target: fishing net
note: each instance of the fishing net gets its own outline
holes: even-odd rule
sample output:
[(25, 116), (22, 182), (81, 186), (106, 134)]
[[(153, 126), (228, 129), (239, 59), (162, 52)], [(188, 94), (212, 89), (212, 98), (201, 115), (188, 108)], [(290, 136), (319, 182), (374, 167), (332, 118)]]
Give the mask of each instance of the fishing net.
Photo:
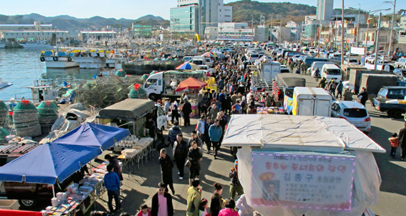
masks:
[(127, 98), (130, 91), (131, 90), (127, 87), (141, 82), (137, 76), (132, 76), (124, 78), (121, 78), (115, 75), (111, 75), (108, 77), (101, 77), (93, 81), (85, 83), (80, 86), (75, 90), (76, 94), (74, 101), (76, 103), (82, 103), (86, 107), (90, 105), (99, 108), (103, 108), (111, 105)]
[(2, 127), (0, 127), (0, 143), (3, 142), (5, 142), (6, 141), (6, 137), (9, 133)]
[(39, 106), (37, 107), (39, 116), (39, 122), (41, 126), (42, 130), (42, 132), (50, 132), (52, 126), (58, 117), (58, 107), (54, 102), (50, 101), (44, 101), (46, 102), (41, 102)]
[(8, 109), (6, 105), (3, 101), (0, 101), (0, 127), (2, 127), (6, 126), (8, 117)]
[(126, 76), (126, 72), (122, 71), (124, 70), (120, 70), (116, 72), (116, 76), (121, 77), (125, 77)]
[(129, 98), (136, 99), (145, 99), (147, 98), (147, 94), (145, 90), (141, 86), (140, 88), (140, 84), (136, 84), (133, 86), (129, 86), (130, 90), (129, 95), (128, 93)]
[(38, 111), (34, 104), (26, 100), (22, 100), (24, 101), (18, 102), (18, 103), (14, 109), (13, 116), (13, 121), (14, 127), (16, 131), (16, 135), (22, 137), (28, 136), (33, 137), (39, 136), (42, 134), (41, 127), (39, 121), (38, 115)]

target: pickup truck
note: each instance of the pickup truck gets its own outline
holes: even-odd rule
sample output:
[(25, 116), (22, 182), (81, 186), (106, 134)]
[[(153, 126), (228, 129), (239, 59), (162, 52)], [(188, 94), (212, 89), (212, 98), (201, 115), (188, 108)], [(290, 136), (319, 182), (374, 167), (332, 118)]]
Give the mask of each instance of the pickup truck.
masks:
[(373, 99), (373, 105), (375, 109), (381, 112), (387, 112), (388, 117), (400, 118), (402, 117), (402, 113), (405, 113), (406, 109), (406, 101), (404, 101), (404, 99), (406, 92), (406, 87), (402, 86), (385, 86), (380, 89), (380, 90), (377, 95), (377, 97)]

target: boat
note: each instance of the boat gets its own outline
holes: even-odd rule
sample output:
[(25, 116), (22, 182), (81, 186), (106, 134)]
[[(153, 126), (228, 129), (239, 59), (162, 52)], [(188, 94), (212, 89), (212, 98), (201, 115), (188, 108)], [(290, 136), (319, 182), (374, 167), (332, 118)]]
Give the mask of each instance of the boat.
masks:
[(75, 53), (73, 56), (73, 61), (76, 63), (78, 63), (80, 68), (92, 69), (96, 69), (103, 68), (105, 64), (106, 59), (105, 54), (104, 52), (100, 52), (96, 50), (89, 50), (91, 51), (79, 52)]
[(106, 67), (109, 68), (115, 68), (117, 70), (122, 69), (122, 64), (126, 62), (127, 60), (124, 56), (123, 54), (119, 53), (112, 53), (106, 60)]
[(20, 43), (20, 44), (22, 47), (27, 48), (50, 48), (52, 47), (51, 44), (48, 44), (47, 41), (28, 41), (30, 42)]
[(71, 57), (70, 53), (62, 52), (55, 52), (55, 53), (52, 51), (47, 51), (43, 52), (40, 58), (41, 62), (45, 62), (46, 66), (46, 68), (68, 68), (79, 67), (79, 64), (73, 61), (72, 57)]
[(13, 85), (14, 84), (10, 83), (2, 81), (2, 79), (0, 76), (0, 91), (5, 89)]
[(122, 65), (122, 69), (128, 74), (133, 75), (139, 75), (148, 74), (152, 72), (153, 71), (160, 71), (175, 70), (177, 66), (178, 66), (183, 63), (183, 62), (182, 58), (178, 60), (166, 60), (144, 61), (132, 62), (126, 63)]

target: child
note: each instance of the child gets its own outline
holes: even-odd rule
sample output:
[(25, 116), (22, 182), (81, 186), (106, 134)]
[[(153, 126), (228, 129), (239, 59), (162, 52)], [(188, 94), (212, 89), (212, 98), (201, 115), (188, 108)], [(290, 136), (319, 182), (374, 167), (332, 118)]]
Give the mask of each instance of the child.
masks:
[(393, 133), (392, 135), (393, 136), (389, 138), (391, 149), (391, 153), (390, 153), (393, 158), (395, 158), (397, 148), (399, 147), (399, 143), (400, 143), (398, 138), (397, 137), (397, 133)]
[(144, 204), (140, 206), (140, 210), (137, 215), (138, 216), (151, 216), (151, 211), (147, 205), (145, 204)]
[(207, 210), (208, 206), (208, 202), (207, 199), (203, 198), (200, 203), (199, 208), (199, 216), (208, 216)]

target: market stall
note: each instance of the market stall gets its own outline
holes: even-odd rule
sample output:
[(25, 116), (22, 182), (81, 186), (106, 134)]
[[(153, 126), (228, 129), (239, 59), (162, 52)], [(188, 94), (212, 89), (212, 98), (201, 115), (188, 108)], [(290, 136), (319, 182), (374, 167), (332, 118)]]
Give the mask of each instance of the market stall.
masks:
[[(183, 81), (179, 84), (175, 90), (177, 92), (186, 91), (188, 92), (188, 96), (190, 99), (189, 95), (194, 98), (197, 98), (197, 94), (198, 94), (200, 90), (208, 85), (207, 83), (197, 79), (190, 77), (189, 78)], [(190, 100), (192, 108), (192, 111), (190, 115), (192, 117), (196, 116), (198, 112), (197, 105), (198, 105), (196, 101), (194, 100)]]
[[(97, 198), (103, 191), (102, 183), (104, 175), (107, 171), (100, 169), (78, 182), (80, 183), (70, 185), (72, 175), (80, 171), (83, 167), (106, 149), (114, 145), (114, 141), (119, 141), (129, 135), (129, 130), (100, 125), (86, 123), (51, 143), (41, 145), (24, 155), (8, 163), (0, 168), (0, 180), (5, 182), (6, 195), (9, 199), (30, 200), (34, 203), (43, 200), (45, 201), (51, 199), (53, 205), (44, 210), (48, 213), (56, 215), (73, 215), (78, 211), (87, 212)], [(50, 185), (52, 185), (52, 190), (46, 189)], [(31, 190), (31, 188), (39, 188), (36, 190)], [(60, 185), (67, 186), (61, 188)]]
[(239, 178), (250, 206), (265, 215), (304, 215), (320, 216), (361, 215), (368, 207), (377, 203), (379, 196), (379, 189), (381, 182), (381, 177), (373, 153), (385, 153), (384, 149), (344, 119), (310, 116), (268, 115), (233, 115), (226, 130), (222, 145), (242, 147), (237, 153)]

